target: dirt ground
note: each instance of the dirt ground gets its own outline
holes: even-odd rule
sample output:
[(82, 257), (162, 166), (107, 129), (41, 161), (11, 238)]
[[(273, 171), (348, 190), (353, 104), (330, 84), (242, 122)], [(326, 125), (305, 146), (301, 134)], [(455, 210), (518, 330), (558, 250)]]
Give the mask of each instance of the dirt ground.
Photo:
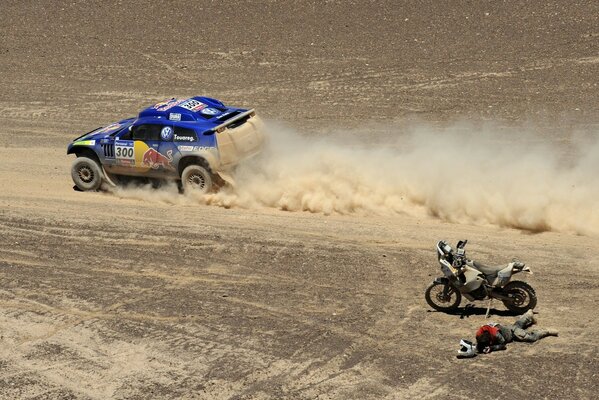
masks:
[[(303, 2), (285, 1), (131, 2), (2, 2), (0, 18), (0, 399), (296, 398), (321, 399), (596, 398), (599, 387), (599, 302), (599, 248), (596, 235), (553, 231), (537, 232), (444, 219), (439, 214), (289, 212), (276, 207), (227, 207), (161, 199), (160, 192), (147, 199), (73, 191), (66, 145), (76, 136), (171, 96), (208, 95), (238, 106), (255, 107), (265, 119), (286, 123), (308, 138), (355, 127), (373, 126), (368, 138), (383, 143), (388, 139), (381, 126), (401, 128), (408, 120), (443, 126), (459, 121), (491, 121), (504, 127), (526, 123), (554, 145), (565, 143), (577, 131), (599, 133), (599, 2), (551, 1), (537, 7), (534, 2), (456, 1)], [(424, 288), (439, 274), (434, 248), (437, 239), (469, 239), (469, 255), (484, 263), (500, 263), (518, 256), (536, 273), (525, 279), (537, 289), (539, 325), (558, 329), (561, 335), (532, 344), (511, 344), (508, 350), (469, 360), (455, 359), (459, 338), (471, 338), (477, 327), (485, 322), (483, 304), (455, 315), (433, 312), (423, 299)], [(507, 324), (514, 318), (497, 302), (491, 320)]]

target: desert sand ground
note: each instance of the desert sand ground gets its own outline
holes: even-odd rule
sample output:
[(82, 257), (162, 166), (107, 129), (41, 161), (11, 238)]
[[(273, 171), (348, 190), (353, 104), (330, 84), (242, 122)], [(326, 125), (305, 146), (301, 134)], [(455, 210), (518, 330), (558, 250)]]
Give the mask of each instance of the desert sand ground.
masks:
[[(256, 108), (265, 121), (282, 124), (306, 145), (331, 134), (335, 143), (352, 142), (349, 154), (361, 143), (394, 152), (395, 140), (407, 125), (441, 130), (466, 124), (472, 136), (481, 125), (492, 124), (503, 146), (515, 136), (500, 137), (504, 129), (530, 131), (533, 142), (549, 143), (559, 161), (576, 164), (575, 138), (592, 141), (599, 129), (599, 6), (597, 2), (465, 2), (294, 2), (290, 1), (134, 2), (1, 2), (0, 19), (0, 399), (297, 398), (343, 399), (390, 398), (596, 398), (599, 387), (599, 303), (598, 208), (592, 151), (574, 175), (559, 175), (564, 170), (538, 161), (508, 170), (508, 184), (524, 176), (542, 205), (512, 202), (518, 195), (501, 197), (506, 218), (497, 217), (491, 196), (469, 209), (469, 196), (456, 194), (460, 213), (429, 196), (444, 196), (442, 188), (407, 193), (402, 208), (388, 206), (385, 186), (376, 207), (319, 207), (309, 184), (294, 195), (314, 201), (294, 207), (283, 206), (280, 198), (251, 202), (256, 193), (248, 189), (245, 201), (190, 199), (167, 191), (125, 190), (116, 194), (73, 192), (65, 146), (79, 134), (137, 112), (140, 108), (173, 96), (209, 95), (231, 104)], [(483, 304), (454, 316), (432, 311), (422, 298), (426, 287), (439, 272), (433, 247), (438, 239), (469, 239), (468, 254), (484, 263), (500, 263), (518, 256), (536, 273), (525, 279), (537, 289), (539, 325), (557, 328), (561, 335), (531, 345), (512, 343), (506, 351), (462, 361), (455, 358), (459, 338), (472, 338), (475, 329), (485, 322)], [(415, 163), (414, 170), (388, 171), (374, 159), (343, 169), (357, 175), (363, 169), (387, 178), (391, 195), (404, 192), (394, 181), (417, 172), (461, 181), (437, 163)], [(491, 320), (506, 324), (515, 318), (495, 302)], [(299, 184), (275, 179), (271, 185), (285, 195)], [(364, 191), (367, 201), (374, 190), (366, 183), (348, 196)], [(466, 164), (466, 179), (474, 171), (486, 164)], [(515, 152), (528, 151), (521, 141), (514, 141)], [(330, 186), (344, 172), (328, 175)], [(343, 202), (334, 192), (327, 204)], [(562, 183), (553, 187), (551, 173)]]

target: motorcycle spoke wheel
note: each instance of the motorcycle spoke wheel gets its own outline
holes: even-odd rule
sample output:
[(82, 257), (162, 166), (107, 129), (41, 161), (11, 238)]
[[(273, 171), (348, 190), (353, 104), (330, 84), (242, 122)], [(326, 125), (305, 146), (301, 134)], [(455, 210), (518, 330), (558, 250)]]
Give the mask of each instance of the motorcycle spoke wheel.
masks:
[(425, 293), (425, 298), (428, 304), (434, 309), (438, 311), (443, 311), (445, 312), (457, 309), (461, 301), (461, 293), (451, 285), (447, 285), (447, 290), (445, 291), (446, 284), (435, 282), (428, 287)]
[(504, 304), (509, 310), (520, 314), (525, 312), (530, 309), (535, 309), (537, 302), (536, 294), (533, 288), (525, 282), (519, 281), (512, 281), (503, 288), (504, 293), (510, 297), (510, 300), (505, 300)]

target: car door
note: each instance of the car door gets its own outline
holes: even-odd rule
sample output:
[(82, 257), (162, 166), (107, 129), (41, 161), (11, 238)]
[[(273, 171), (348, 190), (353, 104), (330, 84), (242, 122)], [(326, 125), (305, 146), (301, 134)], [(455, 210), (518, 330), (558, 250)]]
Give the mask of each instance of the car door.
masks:
[(162, 153), (160, 148), (162, 140), (162, 136), (167, 137), (172, 136), (173, 129), (171, 124), (155, 123), (139, 124), (133, 127), (131, 133), (131, 138), (133, 142), (134, 154), (134, 163), (136, 172), (139, 174), (159, 177), (174, 169), (173, 164), (172, 152), (168, 152)]
[(102, 161), (103, 166), (108, 172), (117, 173), (126, 172), (127, 169), (134, 164), (133, 149), (133, 143), (130, 139), (130, 130), (131, 122), (124, 124), (123, 128), (100, 140)]
[(114, 144), (113, 156), (115, 161), (114, 165), (117, 172), (130, 172), (135, 166), (134, 141), (131, 139), (133, 126), (131, 126), (125, 131), (119, 133), (115, 139)]
[(170, 124), (165, 124), (160, 131), (160, 142), (158, 150), (161, 156), (164, 157), (160, 167), (165, 175), (169, 176), (173, 176), (177, 175), (176, 167), (179, 156), (179, 152), (176, 145), (173, 141), (177, 131), (177, 127)]

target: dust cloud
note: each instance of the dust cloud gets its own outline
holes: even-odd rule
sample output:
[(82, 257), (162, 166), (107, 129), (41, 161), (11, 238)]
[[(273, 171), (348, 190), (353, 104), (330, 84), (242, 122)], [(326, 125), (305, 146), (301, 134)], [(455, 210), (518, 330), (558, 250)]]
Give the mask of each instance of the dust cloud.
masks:
[(105, 192), (109, 193), (119, 198), (126, 199), (131, 199), (152, 202), (151, 201), (174, 205), (182, 205), (190, 203), (189, 199), (179, 194), (178, 186), (173, 182), (168, 182), (163, 184), (159, 187), (155, 187), (151, 184), (146, 184), (138, 183), (133, 181), (125, 184), (118, 182), (117, 186), (111, 186), (104, 184), (102, 188)]
[[(242, 164), (234, 173), (236, 187), (226, 187), (217, 193), (200, 196), (177, 196), (172, 188), (166, 192), (151, 194), (154, 199), (175, 203), (194, 201), (223, 207), (272, 208), (289, 211), (305, 211), (324, 214), (370, 214), (385, 215), (403, 213), (419, 217), (435, 217), (449, 222), (502, 226), (537, 232), (554, 231), (590, 235), (599, 234), (599, 142), (589, 134), (569, 135), (569, 141), (536, 133), (531, 129), (511, 129), (463, 124), (441, 129), (421, 125), (405, 129), (387, 129), (380, 135), (358, 130), (323, 136), (302, 134), (290, 128), (271, 123), (269, 127), (269, 142), (264, 152), (258, 157)], [(147, 198), (144, 190), (120, 195)]]

